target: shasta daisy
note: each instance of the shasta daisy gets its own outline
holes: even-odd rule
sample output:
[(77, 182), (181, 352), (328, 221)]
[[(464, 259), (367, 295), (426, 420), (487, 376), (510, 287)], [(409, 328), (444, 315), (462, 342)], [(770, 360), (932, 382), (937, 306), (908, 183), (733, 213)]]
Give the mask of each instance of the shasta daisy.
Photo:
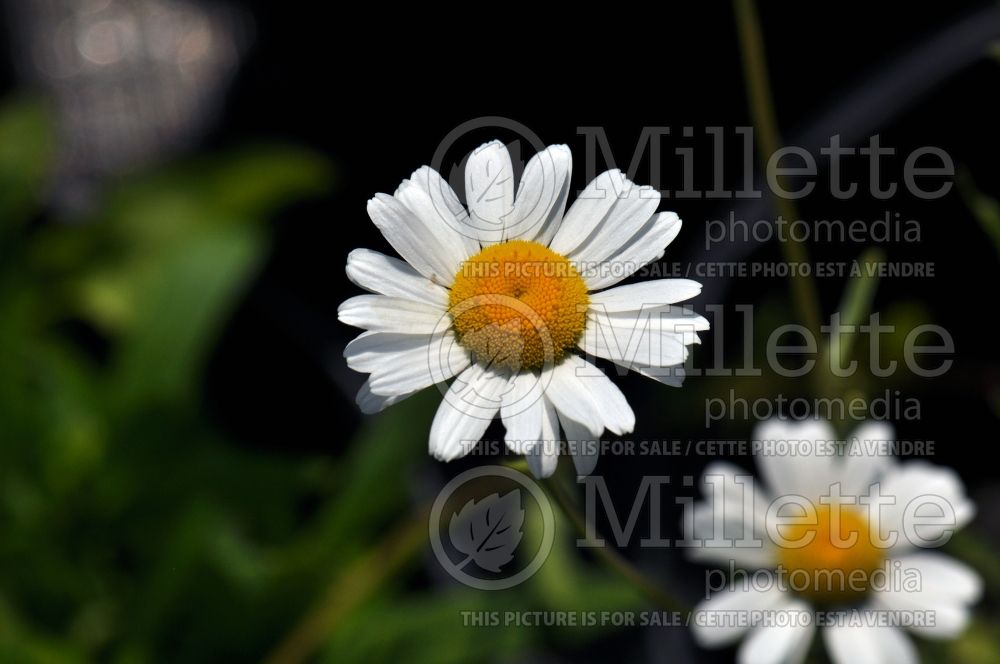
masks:
[(528, 161), (516, 189), (509, 150), (496, 140), (473, 151), (465, 166), (466, 207), (437, 171), (422, 166), (391, 195), (377, 194), (367, 205), (371, 219), (403, 260), (362, 248), (349, 253), (347, 277), (373, 294), (355, 296), (339, 306), (340, 321), (367, 330), (345, 347), (349, 367), (370, 375), (356, 399), (363, 412), (375, 413), (420, 390), (452, 379), (428, 435), (430, 454), (445, 461), (468, 454), (498, 414), (504, 424), (506, 445), (525, 456), (537, 476), (547, 476), (555, 470), (562, 429), (579, 474), (590, 474), (597, 460), (596, 441), (606, 429), (619, 436), (633, 431), (634, 415), (622, 392), (586, 356), (603, 358), (669, 385), (681, 384), (689, 344), (698, 342), (697, 332), (708, 329), (706, 319), (676, 305), (700, 293), (700, 284), (686, 279), (660, 279), (610, 288), (660, 257), (682, 227), (674, 212), (656, 212), (661, 198), (655, 188), (636, 186), (616, 169), (596, 176), (567, 211), (572, 155), (565, 145), (550, 146)]

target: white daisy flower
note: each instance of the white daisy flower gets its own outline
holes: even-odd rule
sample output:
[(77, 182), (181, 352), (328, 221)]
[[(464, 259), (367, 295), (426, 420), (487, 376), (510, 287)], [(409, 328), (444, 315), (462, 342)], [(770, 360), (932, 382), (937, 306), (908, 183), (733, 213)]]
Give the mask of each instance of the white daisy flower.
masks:
[(737, 657), (743, 664), (803, 662), (818, 627), (831, 660), (836, 664), (907, 664), (920, 661), (915, 646), (904, 630), (929, 638), (945, 639), (957, 636), (970, 620), (970, 607), (980, 597), (982, 580), (970, 567), (927, 547), (939, 546), (974, 516), (974, 505), (966, 496), (962, 482), (952, 470), (921, 461), (897, 462), (888, 451), (894, 439), (891, 425), (868, 422), (857, 429), (841, 450), (830, 426), (824, 422), (795, 423), (772, 420), (761, 424), (754, 438), (758, 467), (767, 487), (755, 487), (746, 472), (728, 463), (715, 462), (704, 472), (706, 502), (694, 506), (693, 536), (704, 545), (692, 550), (694, 558), (730, 567), (729, 584), (703, 601), (692, 616), (693, 635), (702, 647), (724, 647), (744, 638)]
[(570, 186), (571, 152), (565, 145), (550, 146), (527, 162), (516, 190), (510, 154), (495, 140), (470, 154), (465, 169), (466, 209), (450, 186), (429, 166), (420, 168), (391, 195), (378, 194), (367, 205), (372, 220), (404, 261), (362, 248), (348, 256), (347, 275), (355, 284), (373, 293), (350, 298), (339, 307), (340, 321), (367, 330), (344, 349), (349, 367), (371, 375), (356, 399), (363, 412), (375, 413), (420, 390), (455, 377), (433, 421), (429, 438), (430, 454), (445, 461), (463, 456), (476, 445), (497, 413), (505, 424), (507, 446), (526, 456), (536, 476), (549, 476), (557, 466), (558, 444), (560, 428), (566, 435), (578, 473), (589, 474), (596, 463), (597, 445), (573, 443), (596, 440), (606, 429), (621, 436), (632, 431), (635, 417), (621, 391), (581, 353), (606, 359), (670, 385), (680, 385), (689, 345), (698, 341), (696, 331), (709, 329), (706, 319), (674, 304), (699, 294), (701, 285), (686, 279), (661, 279), (609, 289), (660, 257), (682, 227), (674, 212), (656, 212), (661, 197), (654, 188), (636, 186), (615, 169), (594, 179), (564, 214)]

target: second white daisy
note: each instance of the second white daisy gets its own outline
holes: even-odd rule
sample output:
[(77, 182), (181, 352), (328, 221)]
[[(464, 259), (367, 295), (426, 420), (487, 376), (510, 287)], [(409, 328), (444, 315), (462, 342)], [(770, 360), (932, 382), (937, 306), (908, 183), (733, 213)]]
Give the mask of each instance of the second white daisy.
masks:
[(759, 451), (757, 463), (767, 487), (755, 488), (752, 476), (728, 464), (716, 462), (705, 471), (707, 501), (694, 507), (694, 537), (704, 545), (692, 550), (697, 558), (730, 566), (730, 583), (698, 605), (692, 620), (694, 638), (705, 647), (723, 647), (746, 637), (738, 650), (738, 661), (747, 664), (803, 662), (817, 626), (821, 626), (826, 648), (834, 664), (916, 664), (918, 653), (903, 629), (931, 638), (953, 638), (963, 630), (982, 588), (979, 576), (964, 564), (927, 548), (943, 545), (950, 534), (970, 521), (975, 510), (955, 472), (921, 461), (898, 462), (891, 456), (892, 428), (882, 423), (869, 423), (857, 429), (841, 454), (831, 426), (824, 422), (787, 423), (775, 419), (760, 425), (753, 442)]

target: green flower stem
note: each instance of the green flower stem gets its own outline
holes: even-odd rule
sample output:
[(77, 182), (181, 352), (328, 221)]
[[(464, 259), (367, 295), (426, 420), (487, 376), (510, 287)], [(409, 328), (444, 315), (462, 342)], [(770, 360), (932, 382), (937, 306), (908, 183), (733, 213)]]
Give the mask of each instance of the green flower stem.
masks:
[[(592, 548), (594, 555), (611, 570), (662, 609), (675, 612), (687, 612), (691, 609), (640, 571), (610, 546)], [(587, 537), (587, 522), (565, 490), (561, 486), (555, 477), (543, 483), (545, 490), (553, 499), (581, 537)]]
[[(759, 17), (753, 0), (733, 0), (751, 117), (757, 133), (758, 154), (762, 168), (766, 169), (768, 159), (783, 146), (775, 115)], [(815, 339), (820, 339), (821, 314), (816, 286), (811, 277), (805, 277), (797, 273), (790, 277), (793, 300), (802, 322), (813, 334)], [(800, 265), (809, 263), (808, 251), (803, 243), (794, 241), (780, 243), (786, 262)], [(773, 198), (779, 214), (790, 222), (798, 218), (796, 207), (791, 200), (775, 194)]]
[(394, 528), (376, 545), (331, 582), (324, 594), (264, 660), (264, 664), (298, 664), (308, 660), (319, 650), (345, 617), (374, 594), (404, 566), (418, 555), (427, 542), (428, 511), (420, 511)]

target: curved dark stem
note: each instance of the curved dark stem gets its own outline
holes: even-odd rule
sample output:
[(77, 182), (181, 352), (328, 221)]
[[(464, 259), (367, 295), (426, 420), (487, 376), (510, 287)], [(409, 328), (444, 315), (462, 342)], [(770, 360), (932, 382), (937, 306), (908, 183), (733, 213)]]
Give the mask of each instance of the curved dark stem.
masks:
[[(674, 612), (687, 612), (691, 609), (635, 567), (611, 546), (603, 546), (591, 549), (597, 558), (660, 608)], [(556, 480), (551, 479), (543, 484), (547, 491), (553, 498), (580, 536), (586, 538), (588, 534), (586, 519)]]

